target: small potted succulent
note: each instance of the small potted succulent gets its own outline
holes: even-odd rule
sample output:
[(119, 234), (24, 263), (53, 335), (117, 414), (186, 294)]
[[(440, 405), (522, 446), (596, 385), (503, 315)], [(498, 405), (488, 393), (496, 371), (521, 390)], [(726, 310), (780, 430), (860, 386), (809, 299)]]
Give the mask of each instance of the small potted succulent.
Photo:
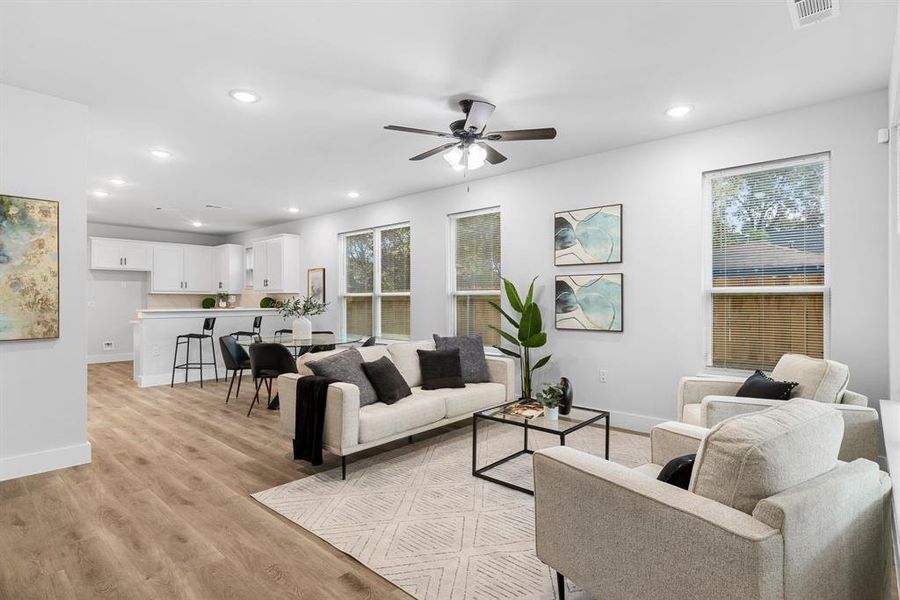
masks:
[(559, 408), (560, 402), (565, 393), (564, 387), (559, 384), (545, 384), (544, 389), (537, 393), (536, 399), (544, 408), (544, 415), (546, 419), (553, 421), (557, 420), (559, 415)]
[(216, 294), (217, 303), (219, 308), (227, 308), (228, 304), (229, 297), (228, 293), (220, 292)]
[(277, 309), (284, 319), (293, 318), (292, 329), (294, 339), (308, 339), (312, 337), (312, 325), (309, 316), (321, 315), (326, 311), (328, 303), (307, 295), (306, 297), (293, 297), (287, 300), (279, 300), (274, 303), (273, 308)]

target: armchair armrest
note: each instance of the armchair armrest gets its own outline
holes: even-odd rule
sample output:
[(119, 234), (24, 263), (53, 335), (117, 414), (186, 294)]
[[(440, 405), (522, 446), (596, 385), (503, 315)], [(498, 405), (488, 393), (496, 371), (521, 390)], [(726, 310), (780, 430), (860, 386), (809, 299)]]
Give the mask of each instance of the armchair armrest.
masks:
[(570, 448), (558, 447), (535, 452), (534, 461), (536, 545), (539, 558), (598, 598), (619, 599), (669, 600), (673, 598), (701, 598), (781, 600), (783, 550), (780, 532), (739, 511), (596, 457)]
[(685, 377), (680, 380), (677, 398), (678, 402), (676, 418), (683, 421), (683, 409), (686, 404), (698, 404), (702, 402), (703, 398), (709, 395), (734, 396), (743, 384), (744, 380), (734, 377)]
[(701, 419), (708, 429), (727, 419), (738, 415), (756, 412), (784, 402), (780, 400), (776, 400), (742, 397), (718, 395), (710, 395), (702, 398)]
[[(326, 408), (323, 438), (324, 447), (332, 453), (341, 454), (343, 449), (359, 445), (359, 388), (353, 384), (337, 382), (329, 386), (326, 398)], [(278, 384), (280, 407), (280, 421), (282, 431), (293, 438), (295, 434), (296, 406), (296, 387), (300, 374), (284, 374), (278, 377)]]
[(708, 429), (684, 423), (670, 421), (654, 426), (650, 433), (651, 443), (651, 462), (657, 465), (664, 466), (673, 458), (697, 452), (704, 437), (708, 433)]
[(511, 358), (498, 356), (486, 356), (490, 382), (505, 384), (506, 390), (506, 400), (511, 401), (515, 399), (515, 363)]

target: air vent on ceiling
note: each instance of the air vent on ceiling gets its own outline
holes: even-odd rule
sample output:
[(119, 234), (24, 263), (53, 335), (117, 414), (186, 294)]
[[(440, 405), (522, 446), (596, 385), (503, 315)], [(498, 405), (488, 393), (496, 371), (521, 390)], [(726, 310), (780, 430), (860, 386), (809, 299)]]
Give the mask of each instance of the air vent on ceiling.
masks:
[(227, 208), (221, 205), (213, 204), (207, 203), (209, 204), (205, 204), (205, 208), (216, 209), (222, 209)]
[(794, 29), (799, 29), (840, 15), (839, 0), (787, 0)]

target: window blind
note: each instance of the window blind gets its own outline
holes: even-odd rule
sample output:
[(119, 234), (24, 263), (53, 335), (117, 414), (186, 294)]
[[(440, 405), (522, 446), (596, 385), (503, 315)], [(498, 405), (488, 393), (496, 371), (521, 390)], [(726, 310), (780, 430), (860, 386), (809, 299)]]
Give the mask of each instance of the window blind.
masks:
[(500, 302), (501, 275), (500, 213), (495, 211), (451, 217), (454, 229), (454, 266), (455, 276), (452, 302), (453, 324), (457, 335), (481, 335), (486, 345), (495, 345), (499, 343), (499, 335), (489, 326), (500, 327), (500, 314), (490, 306), (489, 301)]
[(391, 339), (410, 339), (410, 226), (400, 227), (380, 230), (381, 294), (397, 294), (402, 293), (406, 295), (382, 295), (379, 300), (380, 330), (381, 337)]
[(827, 212), (829, 175), (829, 155), (815, 156), (705, 174), (711, 213), (711, 366), (732, 368), (770, 369), (784, 353), (795, 352), (823, 358), (825, 352)]

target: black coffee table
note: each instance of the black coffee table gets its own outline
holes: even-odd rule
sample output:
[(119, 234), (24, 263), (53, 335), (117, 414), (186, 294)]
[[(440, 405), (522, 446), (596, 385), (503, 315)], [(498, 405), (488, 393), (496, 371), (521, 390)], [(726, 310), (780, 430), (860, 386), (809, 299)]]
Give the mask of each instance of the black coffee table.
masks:
[[(473, 414), (472, 475), (534, 496), (534, 491), (516, 484), (496, 478), (485, 473), (524, 454), (533, 454), (534, 450), (528, 449), (528, 435), (530, 430), (559, 435), (560, 445), (565, 446), (567, 435), (605, 419), (605, 442), (604, 457), (609, 460), (609, 429), (610, 417), (609, 412), (592, 408), (573, 406), (568, 415), (561, 415), (555, 420), (549, 420), (544, 415), (528, 418), (506, 412), (508, 408), (521, 402), (517, 400), (478, 411)], [(483, 467), (477, 468), (477, 437), (478, 423), (481, 419), (523, 428), (523, 449), (506, 456)]]

